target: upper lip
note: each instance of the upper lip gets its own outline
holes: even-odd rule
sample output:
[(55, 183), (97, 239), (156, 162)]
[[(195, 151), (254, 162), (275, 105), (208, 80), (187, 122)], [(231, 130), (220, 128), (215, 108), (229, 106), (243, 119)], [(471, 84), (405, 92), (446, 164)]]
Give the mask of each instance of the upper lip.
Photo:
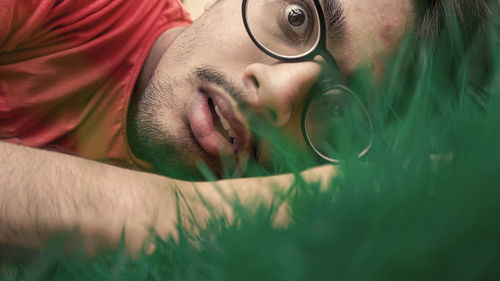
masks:
[(200, 90), (205, 93), (209, 99), (211, 99), (214, 105), (218, 110), (223, 119), (225, 119), (231, 129), (235, 133), (234, 138), (234, 143), (236, 144), (235, 151), (236, 154), (240, 153), (244, 151), (248, 151), (251, 145), (251, 135), (249, 127), (243, 116), (236, 105), (233, 106), (231, 101), (231, 96), (213, 86), (209, 84), (210, 85), (203, 85)]

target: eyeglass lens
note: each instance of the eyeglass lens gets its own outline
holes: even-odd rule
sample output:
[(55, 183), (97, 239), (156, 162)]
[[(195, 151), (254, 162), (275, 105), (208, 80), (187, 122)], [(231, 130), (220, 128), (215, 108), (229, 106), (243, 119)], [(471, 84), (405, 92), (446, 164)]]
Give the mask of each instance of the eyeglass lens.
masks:
[[(314, 93), (309, 93), (310, 99), (303, 113), (303, 127), (304, 137), (312, 149), (325, 160), (338, 163), (340, 159), (363, 156), (371, 146), (372, 138), (372, 125), (371, 120), (365, 108), (357, 96), (348, 89), (339, 85)], [(318, 50), (322, 35), (320, 15), (313, 0), (243, 0), (244, 21), (249, 34), (260, 49), (277, 58), (285, 60), (294, 59), (299, 60)]]
[(248, 0), (246, 3), (246, 22), (253, 36), (258, 43), (263, 48), (279, 57), (288, 58), (301, 57), (309, 53), (317, 47), (320, 36), (320, 25), (318, 13), (312, 0)]
[(305, 114), (304, 126), (305, 136), (313, 150), (323, 158), (331, 162), (337, 162), (342, 159), (357, 157), (361, 157), (367, 152), (371, 145), (372, 139), (372, 127), (371, 120), (367, 111), (357, 96), (348, 89), (342, 86), (338, 86), (315, 96), (310, 103)]

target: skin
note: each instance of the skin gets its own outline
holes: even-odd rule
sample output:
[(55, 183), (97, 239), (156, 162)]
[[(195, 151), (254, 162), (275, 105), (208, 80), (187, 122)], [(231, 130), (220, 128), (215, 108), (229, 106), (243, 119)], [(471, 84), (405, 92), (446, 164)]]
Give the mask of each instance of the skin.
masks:
[[(246, 160), (255, 149), (259, 151), (258, 161), (263, 162), (267, 160), (269, 147), (264, 143), (256, 143), (248, 128), (248, 120), (240, 111), (241, 106), (249, 108), (281, 130), (293, 140), (296, 145), (305, 149), (305, 144), (300, 131), (300, 118), (306, 95), (318, 78), (322, 68), (322, 58), (317, 56), (313, 61), (294, 63), (283, 63), (266, 55), (255, 46), (245, 31), (241, 17), (241, 1), (221, 0), (207, 4), (205, 13), (190, 26), (182, 30), (169, 31), (156, 41), (141, 75), (130, 111), (130, 124), (129, 134), (138, 155), (152, 162), (159, 172), (176, 177), (175, 171), (183, 168), (193, 174), (197, 173), (197, 163), (202, 161), (218, 175), (225, 167), (238, 165), (243, 168)], [(382, 74), (384, 61), (396, 48), (400, 39), (414, 20), (410, 0), (381, 0), (368, 4), (363, 0), (339, 0), (344, 12), (346, 36), (328, 39), (327, 46), (337, 62), (342, 73), (348, 78), (358, 66), (369, 65), (378, 77)], [(229, 115), (236, 119), (243, 132), (236, 153), (227, 141), (217, 141), (218, 146), (215, 153), (202, 139), (206, 133), (196, 129), (198, 122), (206, 122), (199, 113), (202, 109), (200, 97), (217, 99), (228, 109)], [(226, 82), (225, 87), (215, 83), (214, 72)], [(204, 69), (203, 75), (198, 74)]]
[[(89, 251), (108, 245), (118, 245), (124, 233), (126, 246), (133, 250), (148, 246), (149, 227), (153, 227), (161, 237), (178, 237), (177, 228), (179, 223), (193, 232), (211, 218), (212, 213), (206, 208), (207, 203), (228, 217), (232, 218), (232, 209), (228, 198), (239, 198), (244, 205), (258, 199), (267, 205), (276, 200), (275, 191), (288, 195), (295, 178), (291, 173), (269, 177), (243, 178), (213, 182), (190, 182), (122, 168), (64, 154), (0, 142), (0, 195), (1, 218), (0, 223), (0, 250), (5, 245), (35, 248), (41, 247), (56, 233), (77, 233), (77, 241), (85, 241)], [(201, 160), (217, 172), (222, 167), (219, 154), (213, 155), (204, 150), (193, 136), (192, 123), (189, 118), (200, 91), (215, 90), (227, 102), (228, 108), (246, 131), (246, 117), (240, 113), (237, 100), (266, 118), (276, 127), (293, 136), (300, 146), (300, 112), (307, 92), (316, 80), (321, 70), (322, 59), (298, 63), (282, 63), (265, 55), (251, 42), (243, 28), (239, 12), (241, 1), (222, 0), (209, 6), (206, 13), (187, 29), (170, 29), (156, 41), (142, 72), (130, 110), (130, 141), (139, 145), (140, 152), (151, 151), (158, 155), (156, 164), (171, 174), (181, 164), (195, 172), (197, 162)], [(395, 47), (412, 16), (409, 1), (379, 0), (368, 5), (364, 0), (342, 0), (349, 35), (337, 41), (329, 41), (328, 46), (346, 77), (351, 74), (355, 66), (367, 64), (376, 70), (382, 68), (380, 57), (388, 56)], [(305, 171), (300, 175), (307, 181), (319, 182), (325, 187), (338, 171), (335, 165), (325, 165)], [(215, 69), (232, 85), (226, 89), (203, 80), (215, 77), (211, 71), (196, 71), (200, 68)], [(275, 218), (276, 225), (287, 225), (286, 201), (280, 208)], [(237, 162), (252, 146), (252, 136), (242, 140)], [(267, 148), (260, 143), (260, 161), (265, 161)], [(275, 112), (275, 118), (269, 115), (270, 109)], [(148, 106), (148, 102), (154, 104), (154, 110)], [(234, 154), (225, 152), (229, 159)], [(134, 131), (137, 124), (142, 129)], [(196, 225), (191, 223), (195, 217)]]

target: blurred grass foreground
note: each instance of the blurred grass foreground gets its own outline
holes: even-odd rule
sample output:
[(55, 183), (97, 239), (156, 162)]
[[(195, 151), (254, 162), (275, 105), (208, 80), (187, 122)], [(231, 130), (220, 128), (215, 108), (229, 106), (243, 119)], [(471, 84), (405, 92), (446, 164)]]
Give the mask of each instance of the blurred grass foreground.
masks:
[[(274, 209), (258, 206), (235, 206), (235, 222), (229, 226), (224, 218), (215, 214), (211, 224), (195, 236), (182, 232), (179, 240), (156, 241), (156, 251), (151, 255), (142, 255), (134, 259), (123, 249), (102, 252), (92, 257), (76, 254), (68, 257), (57, 243), (41, 252), (20, 260), (3, 260), (0, 265), (0, 280), (274, 280), (500, 280), (500, 68), (499, 14), (494, 10), (483, 29), (466, 40), (451, 28), (437, 40), (426, 42), (413, 35), (408, 35), (397, 54), (389, 61), (385, 77), (375, 82), (369, 72), (361, 70), (352, 79), (351, 87), (368, 106), (374, 125), (374, 145), (364, 159), (347, 161), (338, 166), (340, 172), (326, 190), (320, 190), (317, 185), (298, 181), (288, 200), (293, 220), (289, 227), (277, 229), (272, 226)], [(286, 164), (302, 162), (301, 156), (288, 151), (286, 157), (275, 162)]]

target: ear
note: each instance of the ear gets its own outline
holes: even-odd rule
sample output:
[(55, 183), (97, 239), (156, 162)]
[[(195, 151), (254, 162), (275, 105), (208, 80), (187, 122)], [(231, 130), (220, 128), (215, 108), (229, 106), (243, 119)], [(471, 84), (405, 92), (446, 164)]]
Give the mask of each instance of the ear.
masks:
[(217, 1), (218, 3), (218, 0), (207, 0), (205, 4), (204, 11), (206, 11), (210, 9)]

